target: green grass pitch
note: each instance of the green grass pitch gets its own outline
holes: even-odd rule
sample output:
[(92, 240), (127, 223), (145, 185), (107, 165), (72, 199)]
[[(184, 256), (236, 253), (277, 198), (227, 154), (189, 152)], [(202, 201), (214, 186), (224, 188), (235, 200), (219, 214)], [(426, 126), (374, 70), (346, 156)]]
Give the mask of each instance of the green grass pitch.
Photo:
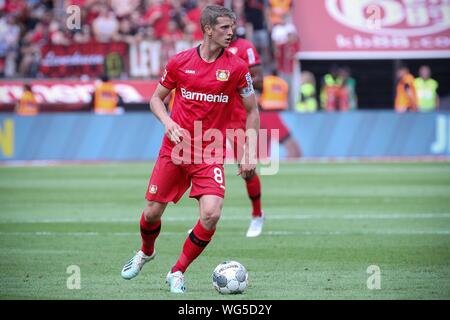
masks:
[[(450, 299), (450, 162), (410, 163), (312, 163), (282, 164), (278, 175), (262, 177), (264, 209), (267, 217), (263, 236), (247, 240), (245, 234), (250, 218), (250, 206), (242, 179), (235, 176), (235, 166), (226, 166), (227, 189), (223, 214), (212, 242), (186, 272), (186, 284), (188, 291), (182, 298), (199, 300), (206, 299), (276, 299)], [(161, 234), (156, 243), (157, 258), (145, 266), (137, 278), (127, 281), (120, 277), (121, 266), (140, 248), (139, 221), (144, 203), (144, 194), (152, 167), (152, 163), (109, 163), (40, 167), (0, 167), (0, 299), (181, 299), (178, 295), (169, 294), (164, 276), (177, 259), (187, 232), (196, 222), (198, 215), (197, 202), (186, 195), (177, 205), (170, 204), (164, 215)], [(227, 259), (239, 260), (249, 270), (249, 286), (243, 295), (222, 296), (212, 289), (211, 273), (216, 265)], [(381, 289), (369, 290), (367, 267), (375, 265), (380, 268)], [(73, 264), (80, 267), (81, 289), (68, 289), (67, 280), (71, 276), (66, 269)]]

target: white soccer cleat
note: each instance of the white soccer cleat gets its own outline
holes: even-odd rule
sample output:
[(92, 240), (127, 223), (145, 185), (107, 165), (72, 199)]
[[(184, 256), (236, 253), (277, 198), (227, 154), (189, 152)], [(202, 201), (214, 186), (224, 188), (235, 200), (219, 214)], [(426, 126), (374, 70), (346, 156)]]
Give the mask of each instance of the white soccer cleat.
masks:
[(149, 256), (145, 255), (140, 249), (133, 258), (126, 263), (123, 268), (121, 274), (123, 278), (129, 280), (137, 276), (141, 270), (144, 264), (150, 261), (155, 258), (156, 252), (155, 250), (151, 256)]
[(250, 225), (246, 235), (248, 237), (255, 237), (259, 236), (262, 232), (265, 216), (263, 212), (262, 215), (259, 217), (253, 217), (250, 223)]
[(184, 293), (186, 290), (184, 283), (184, 276), (182, 272), (181, 271), (177, 271), (173, 273), (170, 270), (166, 278), (166, 283), (168, 283), (170, 287), (170, 291), (173, 293)]

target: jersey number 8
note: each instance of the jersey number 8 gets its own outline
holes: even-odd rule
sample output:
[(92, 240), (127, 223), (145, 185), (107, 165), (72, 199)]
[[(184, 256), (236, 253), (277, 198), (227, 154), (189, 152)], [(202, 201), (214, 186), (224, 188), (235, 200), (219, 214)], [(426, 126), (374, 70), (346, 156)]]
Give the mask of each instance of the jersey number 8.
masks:
[(223, 175), (221, 169), (216, 167), (215, 169), (214, 167), (214, 178), (217, 183), (222, 184), (223, 184)]

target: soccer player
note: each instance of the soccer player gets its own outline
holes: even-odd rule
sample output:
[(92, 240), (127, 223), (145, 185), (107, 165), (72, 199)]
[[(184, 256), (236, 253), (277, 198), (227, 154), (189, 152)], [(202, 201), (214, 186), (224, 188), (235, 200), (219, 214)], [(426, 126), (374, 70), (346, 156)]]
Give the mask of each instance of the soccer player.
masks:
[[(247, 114), (246, 129), (259, 130), (259, 116), (251, 76), (247, 67), (243, 61), (226, 50), (232, 39), (235, 14), (222, 6), (206, 6), (201, 15), (201, 26), (203, 33), (203, 41), (198, 47), (184, 51), (174, 56), (168, 63), (161, 79), (150, 101), (150, 109), (165, 127), (165, 133), (160, 152), (151, 176), (146, 194), (147, 204), (141, 217), (140, 224), (142, 243), (141, 250), (122, 268), (122, 278), (131, 279), (138, 275), (144, 264), (155, 257), (155, 241), (159, 234), (161, 226), (161, 217), (168, 203), (177, 202), (191, 185), (190, 197), (197, 199), (200, 211), (199, 220), (185, 241), (179, 258), (168, 273), (166, 279), (172, 293), (185, 293), (184, 274), (189, 265), (200, 255), (214, 235), (221, 212), (225, 190), (223, 163), (225, 152), (225, 132), (235, 106), (235, 100), (242, 98)], [(218, 156), (208, 152), (209, 142), (203, 137), (212, 129), (220, 132), (222, 140), (220, 147), (222, 154)], [(243, 161), (239, 168), (239, 174), (245, 178), (253, 174), (256, 167), (255, 161)], [(256, 142), (249, 138), (245, 147), (244, 160), (256, 158)], [(176, 89), (172, 113), (168, 115), (163, 102), (172, 89)], [(184, 144), (189, 146), (186, 153), (184, 148), (179, 152), (179, 147)], [(215, 156), (222, 160), (211, 162)], [(200, 122), (202, 130), (197, 130)], [(200, 155), (201, 162), (196, 161)]]
[[(237, 56), (244, 60), (248, 67), (252, 76), (254, 89), (261, 92), (263, 88), (263, 74), (259, 55), (253, 44), (247, 40), (238, 37), (235, 24), (233, 36), (233, 40), (228, 49)], [(260, 235), (263, 229), (264, 215), (261, 204), (261, 183), (258, 175), (256, 173), (245, 178), (247, 193), (252, 205), (252, 218), (246, 236), (249, 237), (256, 237)], [(232, 115), (230, 125), (227, 127), (234, 130), (240, 129), (245, 130), (246, 126), (246, 109), (241, 99), (237, 99), (235, 110)], [(242, 155), (243, 145), (237, 137), (229, 135), (228, 139), (233, 146), (234, 156), (237, 160), (238, 155)]]

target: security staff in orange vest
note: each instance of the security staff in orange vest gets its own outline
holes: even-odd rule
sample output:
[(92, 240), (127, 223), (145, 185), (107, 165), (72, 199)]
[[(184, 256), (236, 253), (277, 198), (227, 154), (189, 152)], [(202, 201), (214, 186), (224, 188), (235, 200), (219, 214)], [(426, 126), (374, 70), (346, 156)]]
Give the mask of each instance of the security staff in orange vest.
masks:
[(418, 101), (417, 94), (414, 82), (415, 78), (411, 74), (406, 66), (401, 66), (397, 71), (397, 78), (398, 80), (396, 89), (395, 106), (395, 111), (398, 112), (414, 111), (418, 111)]
[[(278, 143), (284, 146), (287, 152), (286, 157), (292, 159), (301, 157), (302, 153), (301, 149), (299, 145), (284, 122), (278, 111), (288, 110), (288, 85), (285, 80), (277, 76), (277, 72), (274, 68), (271, 75), (265, 76), (263, 79), (263, 91), (259, 100), (262, 111), (260, 113), (260, 128), (267, 130), (268, 136), (267, 146), (270, 146), (273, 141), (272, 133), (275, 129), (278, 134)], [(259, 139), (264, 138), (260, 136)]]
[(265, 76), (263, 80), (263, 91), (260, 97), (260, 104), (263, 110), (287, 110), (289, 107), (288, 103), (289, 99), (289, 87), (287, 82), (283, 79), (277, 75), (277, 71), (273, 70), (271, 75)]
[(116, 91), (114, 85), (109, 80), (108, 76), (103, 76), (100, 83), (96, 87), (93, 96), (94, 112), (97, 114), (118, 114), (118, 108), (119, 96)]
[(25, 116), (33, 116), (38, 114), (39, 112), (39, 105), (33, 93), (30, 85), (29, 84), (25, 84), (23, 93), (21, 97), (17, 102), (15, 110), (18, 115)]

